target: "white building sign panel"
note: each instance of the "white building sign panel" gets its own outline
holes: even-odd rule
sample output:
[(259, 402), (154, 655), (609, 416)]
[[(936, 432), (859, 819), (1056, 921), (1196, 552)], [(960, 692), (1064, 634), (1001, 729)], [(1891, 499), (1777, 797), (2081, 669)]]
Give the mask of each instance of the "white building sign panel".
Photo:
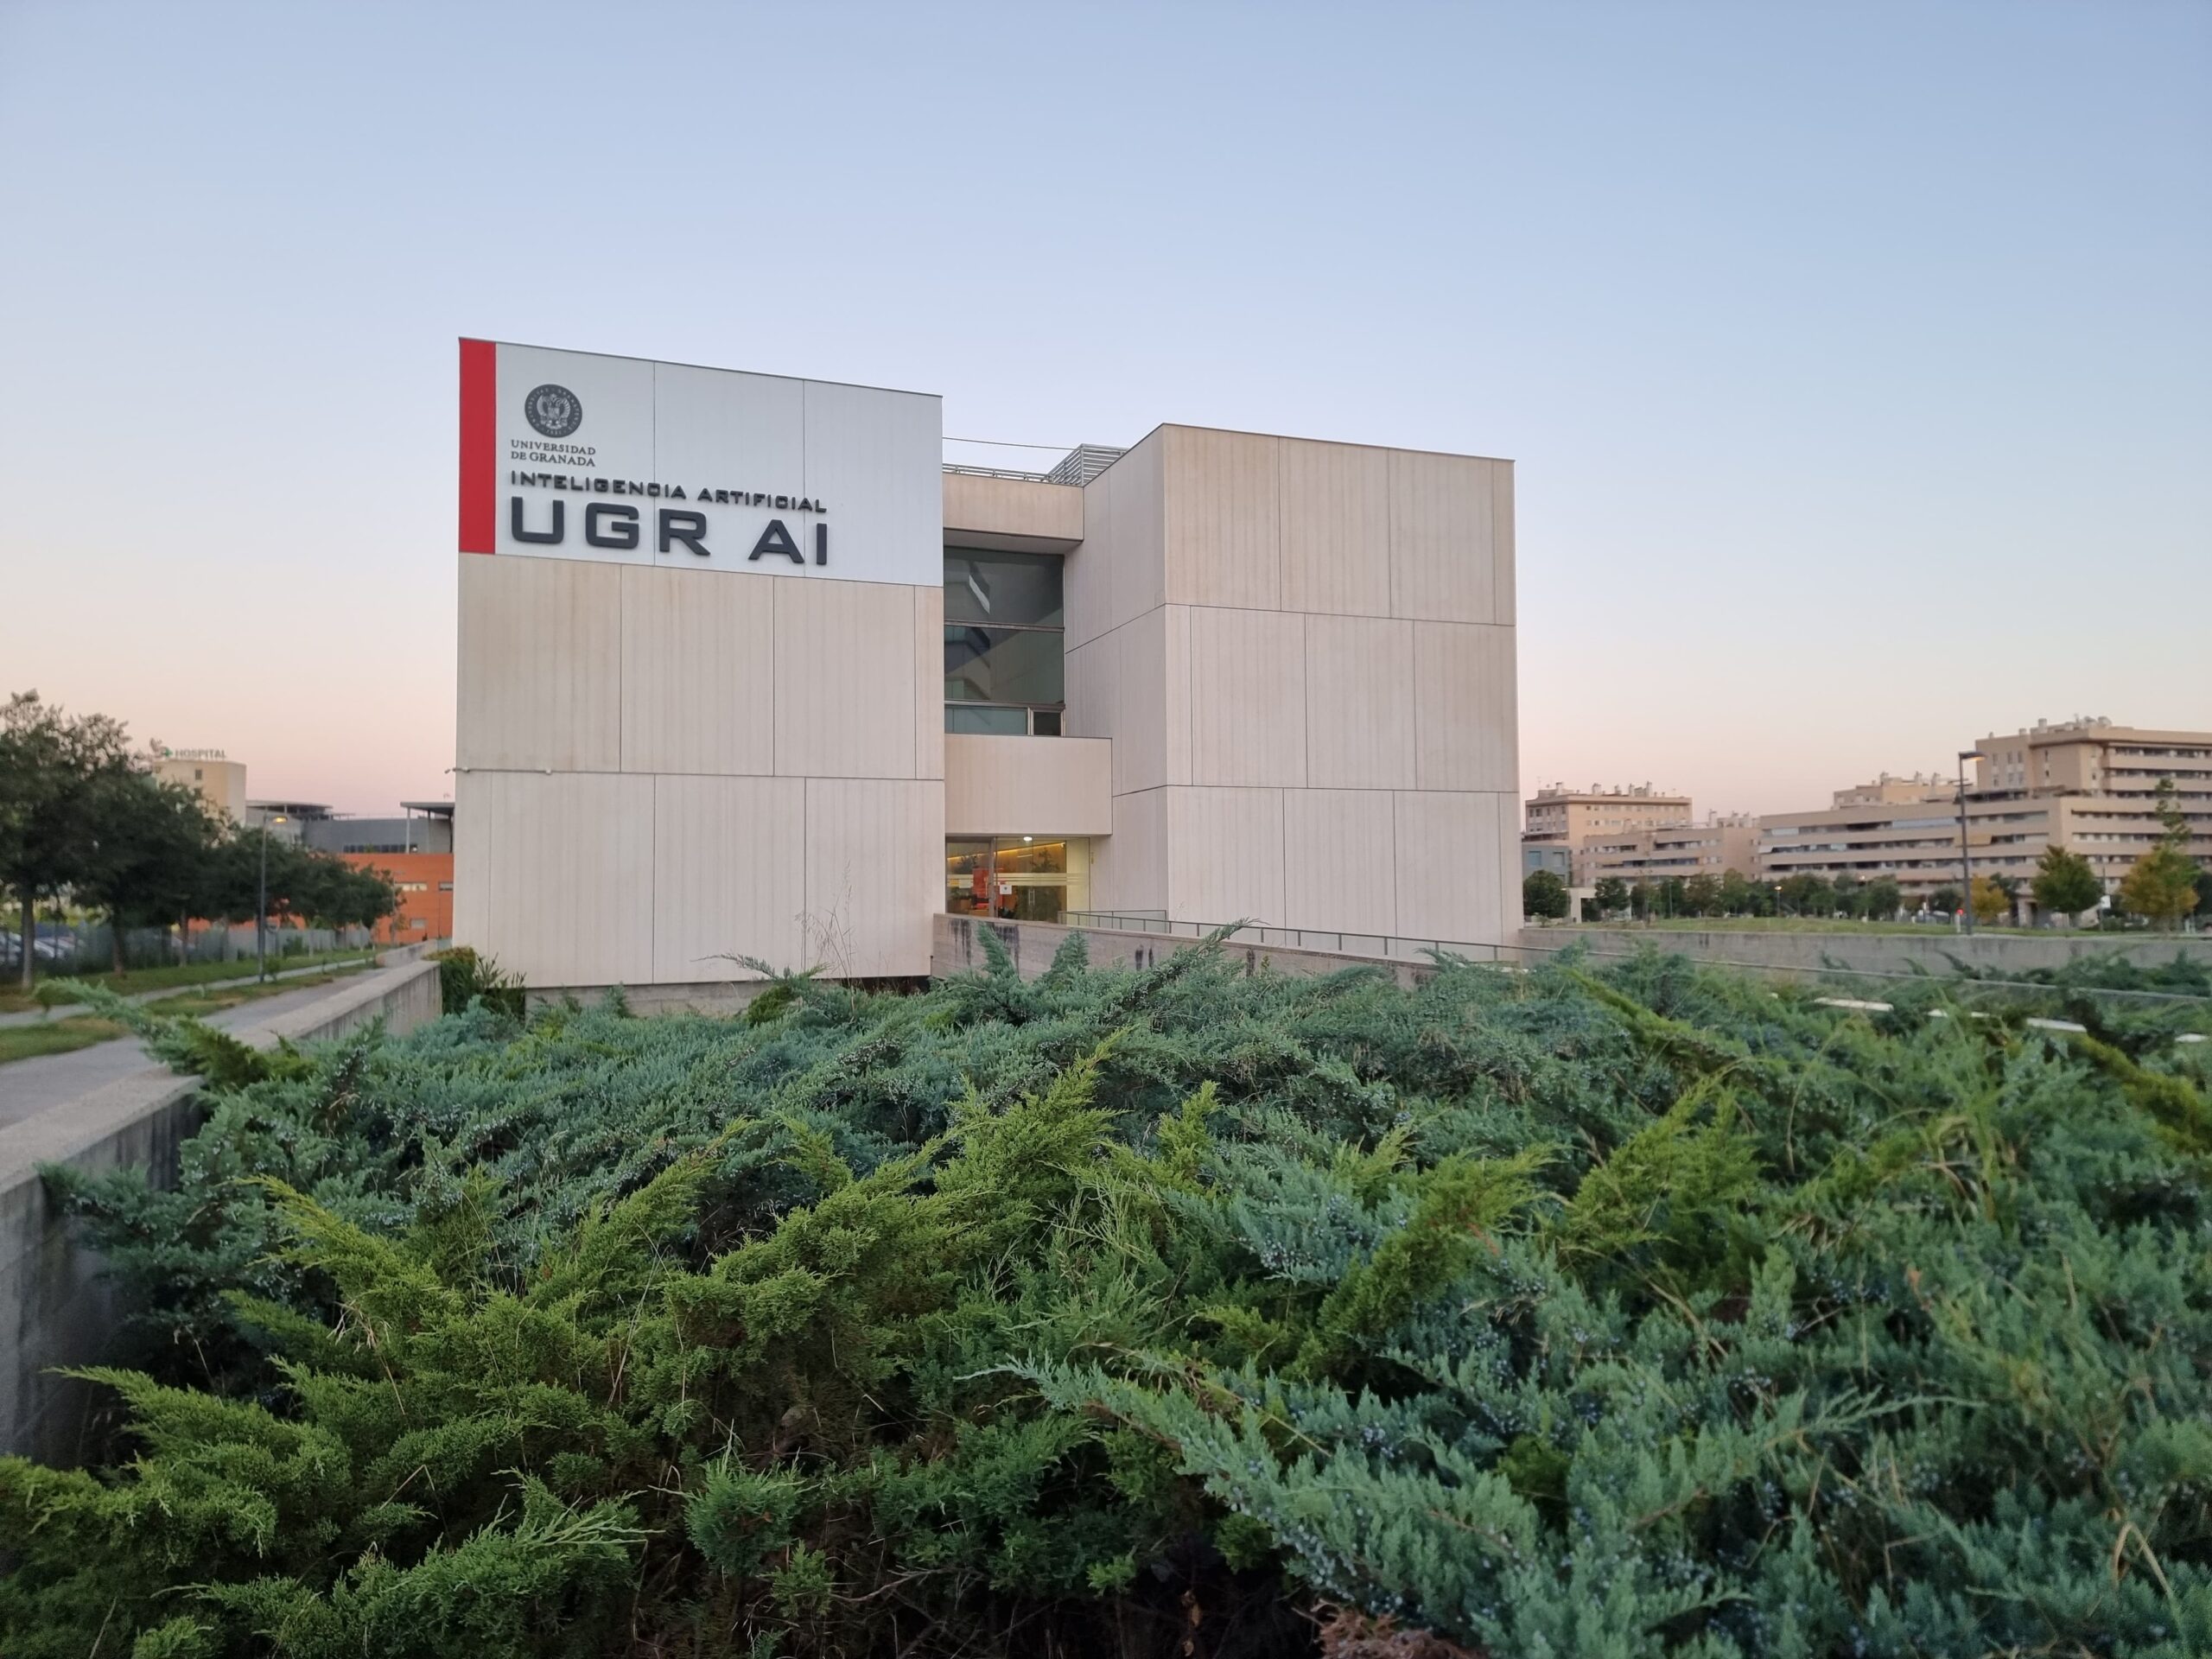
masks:
[(932, 587), (941, 580), (941, 404), (936, 396), (464, 339), (461, 345), (460, 551), (506, 556), (543, 557)]

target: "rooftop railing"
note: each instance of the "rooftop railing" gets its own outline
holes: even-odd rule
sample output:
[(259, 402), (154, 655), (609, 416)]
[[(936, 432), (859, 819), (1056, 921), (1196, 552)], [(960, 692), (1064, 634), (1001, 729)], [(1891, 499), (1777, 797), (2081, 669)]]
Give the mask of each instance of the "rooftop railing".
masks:
[[(1127, 451), (1120, 448), (1082, 443), (1065, 452), (1052, 465), (1042, 470), (1018, 468), (960, 461), (944, 461), (942, 470), (955, 474), (1079, 486), (1090, 483)], [(948, 445), (987, 445), (990, 447), (1049, 452), (1051, 447), (1027, 445), (998, 441), (946, 439)]]

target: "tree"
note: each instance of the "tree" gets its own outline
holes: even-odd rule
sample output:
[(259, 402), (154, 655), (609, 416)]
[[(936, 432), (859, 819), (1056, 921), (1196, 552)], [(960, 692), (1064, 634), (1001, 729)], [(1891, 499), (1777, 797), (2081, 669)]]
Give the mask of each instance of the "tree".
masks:
[(1835, 877), (1833, 888), (1835, 908), (1847, 916), (1856, 918), (1862, 913), (1864, 885), (1858, 876), (1847, 871)]
[(271, 833), (251, 826), (225, 837), (207, 861), (207, 880), (200, 901), (201, 913), (235, 922), (252, 921), (258, 913), (265, 857), (267, 914), (272, 918), (288, 916), (332, 927), (369, 926), (397, 909), (397, 893), (384, 873), (353, 867), (337, 855), (318, 851)]
[(1904, 897), (1900, 885), (1893, 877), (1881, 876), (1868, 882), (1860, 895), (1859, 910), (1861, 916), (1869, 920), (1885, 921), (1894, 919), (1903, 906)]
[(1764, 890), (1739, 871), (1730, 870), (1724, 873), (1719, 882), (1719, 903), (1721, 914), (1731, 916), (1759, 914), (1763, 909)]
[(2198, 872), (2186, 855), (2170, 845), (2162, 843), (2139, 860), (2122, 880), (2118, 899), (2124, 907), (2163, 928), (2177, 927), (2182, 917), (2196, 910), (2199, 899), (2196, 880)]
[(1618, 877), (1608, 876), (1599, 880), (1594, 884), (1592, 904), (1599, 917), (1617, 916), (1627, 911), (1630, 905), (1630, 895), (1627, 883)]
[(1947, 885), (1937, 887), (1929, 894), (1929, 902), (1931, 910), (1942, 914), (1955, 915), (1962, 906), (1963, 898), (1961, 889), (1955, 886)]
[(1536, 870), (1528, 874), (1523, 882), (1523, 907), (1525, 916), (1541, 919), (1564, 919), (1570, 911), (1570, 897), (1567, 886), (1555, 873), (1546, 870)]
[(1972, 885), (1972, 911), (1976, 922), (1986, 925), (1994, 924), (2003, 918), (2012, 907), (2012, 898), (2002, 885), (1993, 877), (1976, 875)]
[(306, 852), (301, 873), (294, 880), (293, 903), (313, 923), (335, 929), (351, 926), (371, 926), (398, 908), (398, 894), (390, 877), (378, 870), (355, 866), (335, 855), (319, 852)]
[(2190, 830), (2178, 806), (2172, 778), (2160, 779), (2154, 798), (2154, 810), (2162, 829), (2158, 842), (2128, 870), (2120, 889), (2119, 900), (2126, 909), (2150, 920), (2155, 925), (2171, 929), (2198, 906), (2197, 868), (2186, 852)]
[(0, 885), (15, 896), (21, 920), (21, 982), (28, 988), (35, 977), (35, 906), (39, 898), (54, 896), (92, 873), (98, 797), (130, 768), (127, 739), (122, 724), (105, 715), (71, 716), (31, 691), (12, 695), (0, 715)]
[(1712, 874), (1701, 874), (1688, 879), (1683, 885), (1683, 902), (1686, 913), (1702, 917), (1719, 914), (1721, 908), (1721, 884), (1719, 878)]
[(2031, 884), (2035, 903), (2048, 915), (2073, 917), (2094, 906), (2103, 893), (2102, 884), (2086, 859), (2055, 843), (2045, 847)]
[(105, 777), (93, 793), (91, 807), (92, 848), (73, 894), (87, 907), (105, 912), (110, 921), (111, 965), (118, 974), (124, 969), (124, 931), (131, 926), (169, 924), (190, 918), (204, 882), (206, 862), (221, 832), (200, 796), (188, 787), (159, 781), (146, 772), (135, 770)]
[(1822, 916), (1831, 914), (1834, 908), (1834, 893), (1828, 881), (1823, 877), (1809, 873), (1800, 873), (1788, 877), (1781, 884), (1780, 899), (1782, 906), (1790, 913), (1802, 916)]

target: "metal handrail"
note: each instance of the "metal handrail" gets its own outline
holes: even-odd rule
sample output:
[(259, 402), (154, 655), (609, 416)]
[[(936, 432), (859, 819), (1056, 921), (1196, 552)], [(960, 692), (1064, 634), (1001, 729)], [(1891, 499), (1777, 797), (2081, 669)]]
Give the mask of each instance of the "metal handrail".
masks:
[(1227, 928), (1227, 942), (1261, 944), (1387, 960), (1420, 960), (1433, 950), (1466, 957), (1471, 960), (1494, 962), (1516, 959), (1525, 947), (1497, 944), (1274, 926), (1255, 922), (1231, 925), (1177, 921), (1148, 912), (1064, 911), (1063, 925), (1199, 939)]
[[(1061, 925), (1199, 939), (1226, 930), (1225, 942), (1265, 944), (1386, 961), (1419, 961), (1435, 952), (1490, 963), (1521, 963), (1577, 949), (1590, 957), (1631, 960), (1641, 951), (1600, 949), (1586, 940), (1559, 945), (1437, 940), (1274, 927), (1255, 923), (1236, 925), (1175, 921), (1154, 913), (1064, 910)], [(2196, 994), (2111, 987), (2057, 986), (2039, 982), (1959, 976), (1942, 979), (1947, 987), (2024, 990), (2056, 995), (2074, 994), (2173, 1003), (2207, 1004), (2212, 1000)], [(1855, 980), (1926, 981), (1928, 975), (1898, 970), (1775, 963), (1700, 956), (1692, 959), (1701, 964), (1772, 973), (1804, 974)]]
[(1046, 481), (1046, 474), (1039, 471), (995, 467), (950, 462), (944, 462), (941, 470), (948, 474), (1041, 483)]

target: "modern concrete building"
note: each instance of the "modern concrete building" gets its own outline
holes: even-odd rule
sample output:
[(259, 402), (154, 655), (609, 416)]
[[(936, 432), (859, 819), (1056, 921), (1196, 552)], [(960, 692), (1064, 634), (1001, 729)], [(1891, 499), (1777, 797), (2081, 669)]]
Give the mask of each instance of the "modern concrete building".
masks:
[(934, 915), (947, 909), (1048, 919), (1073, 909), (1484, 943), (1519, 925), (1512, 470), (1509, 461), (1166, 425), (1123, 452), (1085, 447), (1046, 474), (944, 468), (936, 397), (467, 340), (463, 342), (455, 931), (537, 986), (681, 985), (751, 976), (740, 957), (862, 978), (927, 974)]
[(317, 850), (343, 854), (450, 855), (453, 849), (454, 807), (450, 800), (401, 801), (401, 816), (370, 817), (334, 813), (304, 822), (302, 837), (307, 845)]
[(1525, 842), (1580, 848), (1591, 838), (1689, 823), (1693, 815), (1690, 797), (1655, 790), (1649, 784), (1573, 790), (1561, 782), (1541, 786), (1536, 795), (1526, 801), (1522, 837)]
[(1705, 875), (1718, 878), (1732, 870), (1749, 879), (1758, 874), (1758, 828), (1749, 814), (1709, 814), (1705, 823), (1673, 824), (1588, 838), (1574, 852), (1575, 887), (1593, 888), (1598, 881), (1612, 877), (1635, 884)]
[(334, 820), (334, 811), (329, 804), (292, 800), (265, 799), (248, 801), (242, 822), (247, 829), (264, 829), (273, 839), (308, 845), (311, 828)]

